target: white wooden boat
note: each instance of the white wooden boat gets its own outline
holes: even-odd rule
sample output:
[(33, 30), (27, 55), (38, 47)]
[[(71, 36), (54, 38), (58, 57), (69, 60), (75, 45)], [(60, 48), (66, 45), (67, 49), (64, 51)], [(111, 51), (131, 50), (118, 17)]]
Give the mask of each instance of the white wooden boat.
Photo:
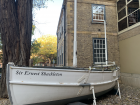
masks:
[(111, 90), (115, 85), (115, 83), (118, 79), (118, 68), (114, 67), (113, 66), (113, 71), (110, 67), (109, 69), (104, 66), (101, 70), (100, 67), (88, 69), (72, 68), (67, 68), (63, 67), (63, 68), (59, 67), (49, 68), (40, 68), (22, 67), (18, 67), (13, 65), (15, 64), (11, 63), (7, 63), (7, 85), (8, 94), (10, 99), (11, 105), (64, 105), (70, 102), (73, 102), (94, 97), (94, 98), (107, 92)]

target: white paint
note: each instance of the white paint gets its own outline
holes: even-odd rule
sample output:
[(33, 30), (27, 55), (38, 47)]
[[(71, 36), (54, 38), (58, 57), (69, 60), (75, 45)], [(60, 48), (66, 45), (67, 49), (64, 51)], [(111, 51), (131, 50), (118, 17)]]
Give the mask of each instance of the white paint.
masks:
[(73, 67), (77, 67), (77, 53), (76, 55), (77, 49), (77, 0), (74, 0), (74, 36), (73, 49)]
[(116, 78), (116, 79), (109, 81), (97, 83), (92, 83), (88, 84), (84, 83), (86, 84), (74, 83), (57, 83), (59, 82), (53, 83), (48, 83), (50, 82), (46, 83), (42, 82), (38, 83), (39, 82), (26, 82), (22, 81), (24, 82), (20, 81), (21, 82), (17, 81), (9, 81), (10, 84), (14, 84), (23, 85), (30, 85), (43, 86), (71, 86), (69, 87), (73, 86), (71, 87), (75, 86), (75, 87), (83, 85), (84, 86), (90, 86), (94, 85), (92, 86), (98, 85), (102, 85), (110, 83), (115, 81), (119, 78)]
[(106, 65), (108, 65), (107, 52), (107, 45), (106, 32), (106, 21), (104, 19), (104, 25), (105, 37), (105, 51), (106, 61)]
[(96, 100), (95, 93), (94, 86), (92, 86), (91, 85), (90, 90), (92, 90), (93, 96), (93, 105), (96, 105)]
[[(82, 86), (79, 86), (84, 83), (85, 79), (87, 81), (85, 85), (87, 86), (85, 86), (80, 94), (80, 96), (83, 96), (92, 94), (92, 91), (88, 90), (90, 89), (89, 83), (90, 84), (93, 86), (94, 86), (95, 93), (96, 93), (107, 90), (115, 86), (115, 82), (118, 78), (118, 70), (117, 72), (117, 76), (115, 77), (113, 77), (113, 71), (109, 72), (110, 71), (103, 71), (93, 72), (91, 71), (89, 76), (87, 80), (86, 77), (79, 82), (77, 81), (81, 78), (86, 74), (90, 73), (89, 72), (88, 70), (80, 70), (75, 72), (75, 70), (63, 69), (65, 70), (45, 68), (44, 69), (40, 68), (36, 68), (20, 67), (22, 68), (18, 67), (11, 66), (8, 70), (7, 68), (7, 74), (9, 74), (9, 80), (7, 76), (7, 82), (9, 86), (9, 90), (8, 95), (10, 91), (11, 92), (12, 102), (13, 100), (13, 105), (22, 105), (36, 103), (47, 102), (51, 101), (67, 99), (77, 97), (77, 94), (79, 90)], [(53, 72), (60, 74), (62, 74), (62, 76), (55, 76), (49, 75), (51, 76), (46, 75), (42, 75), (41, 76), (42, 72), (44, 72), (47, 74)], [(32, 75), (29, 73), (34, 73), (37, 75)]]

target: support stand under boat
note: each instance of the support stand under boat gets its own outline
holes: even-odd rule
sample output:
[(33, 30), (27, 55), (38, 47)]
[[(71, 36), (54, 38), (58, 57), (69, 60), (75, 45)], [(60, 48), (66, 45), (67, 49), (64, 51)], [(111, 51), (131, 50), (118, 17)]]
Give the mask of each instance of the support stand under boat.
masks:
[(119, 81), (117, 80), (118, 89), (116, 94), (116, 96), (119, 91), (119, 96), (121, 100), (121, 95), (120, 90)]
[(96, 105), (96, 99), (95, 95), (94, 86), (92, 86), (91, 85), (90, 90), (92, 90), (93, 96), (93, 105)]

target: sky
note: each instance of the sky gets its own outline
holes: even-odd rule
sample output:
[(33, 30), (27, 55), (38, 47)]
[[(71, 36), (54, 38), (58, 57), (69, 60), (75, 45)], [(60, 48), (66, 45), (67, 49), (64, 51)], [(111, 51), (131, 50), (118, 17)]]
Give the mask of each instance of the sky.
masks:
[(34, 36), (33, 34), (32, 39), (36, 39), (42, 36), (43, 35), (51, 34), (52, 35), (56, 35), (56, 32), (59, 19), (62, 6), (63, 0), (52, 0), (54, 1), (49, 1), (47, 4), (48, 7), (47, 8), (43, 8), (39, 10), (34, 10), (33, 15), (34, 13), (34, 18), (33, 18), (35, 26), (36, 26), (34, 33)]

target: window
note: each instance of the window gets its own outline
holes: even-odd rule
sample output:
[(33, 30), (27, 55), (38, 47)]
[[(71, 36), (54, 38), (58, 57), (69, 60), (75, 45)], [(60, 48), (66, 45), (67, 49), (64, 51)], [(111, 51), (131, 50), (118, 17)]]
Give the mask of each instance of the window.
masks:
[(62, 36), (63, 34), (63, 25), (62, 27)]
[(59, 65), (60, 64), (61, 66), (61, 48), (59, 53), (60, 55), (59, 59), (60, 59)]
[(102, 5), (93, 4), (92, 7), (92, 22), (95, 23), (103, 23), (105, 19), (105, 7), (106, 6)]
[(139, 22), (140, 22), (140, 2), (139, 4), (140, 0), (119, 0), (117, 3), (118, 17), (118, 27), (119, 31), (120, 31), (129, 27)]
[(58, 42), (60, 39), (60, 30), (58, 33)]
[(104, 64), (105, 62), (105, 39), (103, 38), (93, 38), (93, 60), (94, 64)]

